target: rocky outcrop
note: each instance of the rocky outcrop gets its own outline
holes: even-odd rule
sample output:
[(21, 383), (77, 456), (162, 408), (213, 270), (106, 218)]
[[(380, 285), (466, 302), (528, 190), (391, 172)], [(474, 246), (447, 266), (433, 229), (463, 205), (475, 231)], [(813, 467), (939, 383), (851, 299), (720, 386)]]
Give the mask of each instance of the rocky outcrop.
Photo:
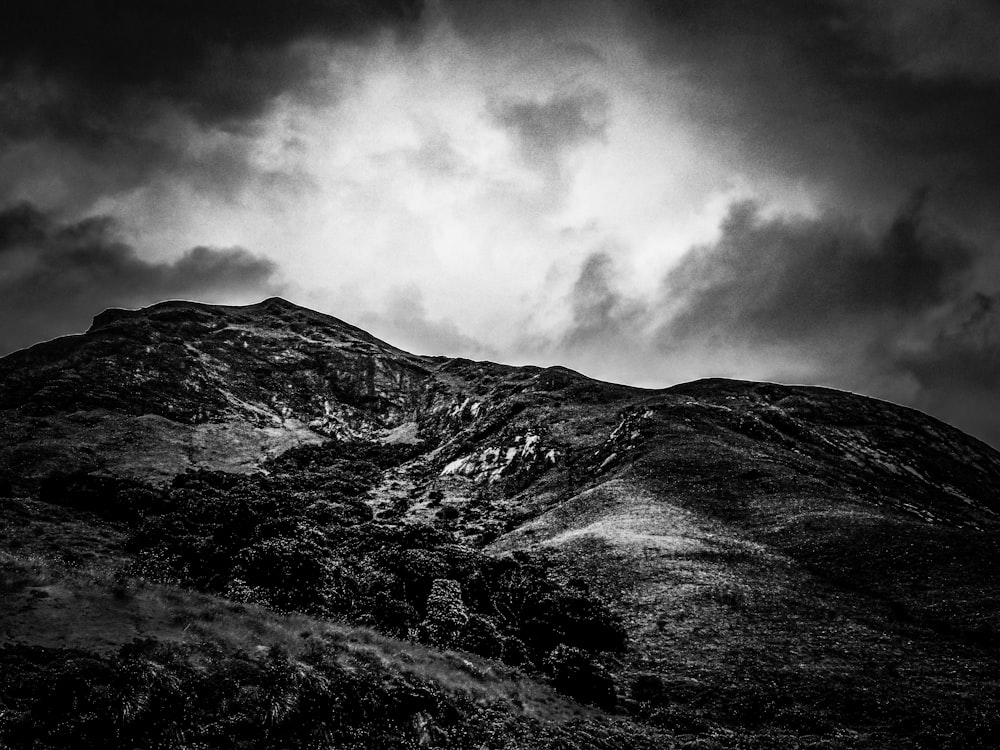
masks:
[(468, 477), (477, 481), (490, 482), (508, 476), (536, 473), (547, 468), (556, 466), (559, 460), (560, 453), (557, 449), (542, 445), (539, 435), (530, 433), (516, 435), (503, 445), (488, 445), (450, 461), (441, 471), (442, 476), (454, 475)]

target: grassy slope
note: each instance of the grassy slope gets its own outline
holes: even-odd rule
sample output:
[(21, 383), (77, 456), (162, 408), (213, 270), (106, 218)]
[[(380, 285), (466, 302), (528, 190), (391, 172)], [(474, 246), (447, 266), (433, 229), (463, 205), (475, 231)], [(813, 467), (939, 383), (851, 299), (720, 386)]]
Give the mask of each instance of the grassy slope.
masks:
[[(626, 682), (645, 672), (661, 675), (665, 684), (658, 719), (678, 732), (721, 726), (792, 742), (785, 733), (823, 735), (851, 747), (896, 744), (975, 746), (996, 727), (1000, 665), (996, 573), (1000, 552), (996, 520), (997, 454), (956, 432), (912, 412), (876, 402), (863, 402), (860, 416), (842, 407), (843, 396), (811, 389), (773, 393), (793, 405), (724, 382), (651, 397), (631, 412), (646, 415), (629, 433), (633, 444), (597, 447), (597, 453), (632, 450), (632, 460), (581, 479), (585, 489), (496, 542), (496, 549), (547, 549), (567, 577), (583, 577), (629, 617), (632, 649), (618, 669)], [(785, 434), (764, 422), (761, 415), (780, 425)], [(881, 436), (867, 422), (886, 428)]]
[[(483, 747), (531, 748), (550, 745), (569, 748), (616, 747), (626, 740), (638, 747), (670, 747), (675, 745), (667, 733), (604, 714), (566, 698), (544, 684), (504, 664), (464, 652), (435, 650), (407, 641), (394, 640), (369, 629), (297, 615), (280, 615), (262, 608), (124, 576), (103, 562), (71, 567), (35, 553), (4, 553), (0, 553), (0, 651), (16, 646), (21, 651), (36, 647), (58, 654), (90, 654), (112, 658), (127, 644), (149, 639), (188, 648), (195, 667), (205, 658), (198, 654), (240, 653), (265, 666), (277, 648), (283, 661), (298, 666), (318, 644), (337, 653), (340, 668), (348, 673), (370, 674), (372, 663), (385, 678), (406, 685), (407, 678), (434, 685), (456, 703), (452, 711), (476, 712), (476, 724), (492, 723), (496, 742)], [(414, 725), (425, 721), (419, 712), (414, 714)]]

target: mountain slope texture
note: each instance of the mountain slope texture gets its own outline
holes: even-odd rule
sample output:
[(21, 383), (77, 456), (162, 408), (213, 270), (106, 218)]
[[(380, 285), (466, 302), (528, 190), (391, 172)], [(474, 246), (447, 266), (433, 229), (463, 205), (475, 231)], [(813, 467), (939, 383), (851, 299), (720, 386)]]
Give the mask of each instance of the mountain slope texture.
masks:
[(333, 317), (276, 298), (242, 308), (169, 301), (136, 311), (105, 310), (85, 334), (57, 339), (0, 358), (0, 747), (872, 748), (993, 748), (1000, 731), (1000, 453), (948, 425), (897, 405), (829, 389), (714, 379), (650, 391), (596, 381), (564, 368), (519, 367), (409, 354)]

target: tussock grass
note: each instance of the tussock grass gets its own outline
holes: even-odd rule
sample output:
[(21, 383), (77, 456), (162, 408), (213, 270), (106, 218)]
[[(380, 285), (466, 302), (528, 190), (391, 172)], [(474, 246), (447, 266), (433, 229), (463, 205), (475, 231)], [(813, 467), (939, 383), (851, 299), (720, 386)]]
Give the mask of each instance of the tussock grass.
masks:
[(39, 587), (49, 585), (55, 576), (55, 566), (51, 560), (37, 553), (21, 554), (0, 550), (0, 591), (7, 593), (17, 593), (31, 587)]

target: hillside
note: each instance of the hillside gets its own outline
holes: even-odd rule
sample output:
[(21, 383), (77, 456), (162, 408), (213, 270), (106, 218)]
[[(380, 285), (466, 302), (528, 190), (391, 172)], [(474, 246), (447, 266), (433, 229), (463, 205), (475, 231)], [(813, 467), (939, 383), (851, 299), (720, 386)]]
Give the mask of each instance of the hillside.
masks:
[[(1000, 453), (924, 413), (830, 389), (720, 380), (647, 390), (600, 382), (563, 368), (518, 367), (408, 354), (337, 319), (272, 298), (244, 308), (169, 301), (139, 311), (106, 310), (85, 334), (50, 341), (0, 359), (0, 495), (4, 516), (1, 633), (8, 676), (0, 687), (0, 743), (28, 748), (32, 713), (48, 711), (44, 692), (21, 690), (87, 659), (113, 697), (136, 659), (186, 685), (201, 666), (267, 696), (269, 654), (302, 678), (270, 741), (295, 746), (595, 747), (604, 745), (666, 747), (987, 747), (1000, 728), (1000, 587)], [(377, 737), (359, 712), (358, 735), (328, 701), (328, 686), (347, 679), (357, 701), (386, 701), (394, 722)], [(73, 729), (43, 746), (73, 746), (74, 732), (92, 731), (125, 747), (150, 743), (140, 711), (123, 724)], [(227, 746), (209, 708), (188, 706), (170, 715), (196, 724), (202, 746)], [(308, 682), (334, 723), (317, 729), (298, 712)], [(413, 678), (434, 698), (414, 704), (388, 697)], [(96, 688), (83, 681), (64, 700), (75, 706)], [(378, 657), (370, 670), (351, 661), (359, 648)], [(255, 746), (248, 697), (244, 747)]]

